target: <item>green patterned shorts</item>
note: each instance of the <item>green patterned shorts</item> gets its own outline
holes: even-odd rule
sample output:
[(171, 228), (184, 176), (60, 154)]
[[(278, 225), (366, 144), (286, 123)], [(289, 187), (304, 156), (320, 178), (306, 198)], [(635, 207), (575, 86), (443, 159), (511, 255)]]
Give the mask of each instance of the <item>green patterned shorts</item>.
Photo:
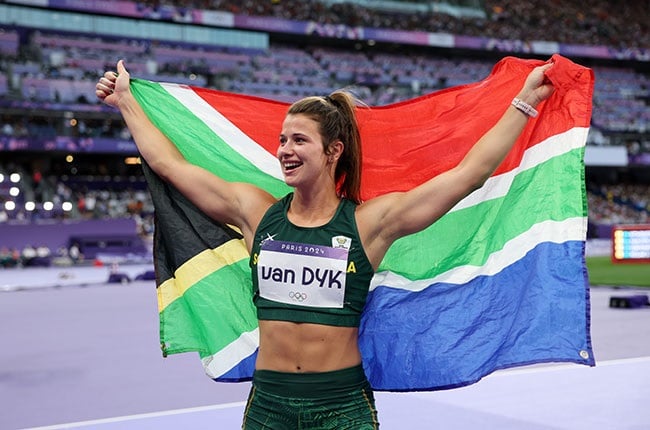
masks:
[(373, 393), (361, 366), (329, 372), (315, 373), (289, 373), (261, 370), (255, 371), (252, 388), (247, 403), (242, 429), (247, 430), (301, 430), (305, 429), (334, 430), (374, 430), (379, 428)]

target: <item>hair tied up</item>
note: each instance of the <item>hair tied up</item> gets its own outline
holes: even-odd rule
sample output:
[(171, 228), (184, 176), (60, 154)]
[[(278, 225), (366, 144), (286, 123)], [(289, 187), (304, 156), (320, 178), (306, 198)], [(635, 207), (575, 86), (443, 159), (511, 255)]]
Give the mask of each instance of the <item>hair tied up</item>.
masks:
[(329, 155), (329, 146), (339, 139), (344, 145), (344, 150), (337, 162), (334, 176), (338, 194), (356, 203), (360, 202), (361, 161), (362, 159), (360, 135), (355, 113), (355, 98), (349, 93), (344, 90), (338, 90), (326, 96), (324, 95), (309, 96), (294, 102), (287, 111), (288, 115), (304, 114), (318, 123), (324, 151)]
[(323, 98), (326, 102), (336, 107), (338, 107), (338, 105), (335, 100), (334, 98), (329, 95), (327, 95), (323, 96)]

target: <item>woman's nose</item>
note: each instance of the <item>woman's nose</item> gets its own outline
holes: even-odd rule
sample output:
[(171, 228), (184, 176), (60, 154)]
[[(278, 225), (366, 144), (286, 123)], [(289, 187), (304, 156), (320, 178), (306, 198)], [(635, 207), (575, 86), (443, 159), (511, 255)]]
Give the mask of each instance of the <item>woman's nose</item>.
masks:
[(288, 141), (278, 147), (278, 155), (282, 155), (291, 154), (293, 151), (293, 143), (289, 141)]

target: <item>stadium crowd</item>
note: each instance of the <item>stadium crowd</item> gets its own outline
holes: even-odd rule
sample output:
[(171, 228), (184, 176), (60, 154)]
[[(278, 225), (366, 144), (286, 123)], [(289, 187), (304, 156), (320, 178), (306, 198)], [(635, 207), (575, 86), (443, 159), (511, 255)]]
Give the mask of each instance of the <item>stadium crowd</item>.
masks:
[[(4, 203), (10, 200), (6, 185), (9, 174), (10, 169), (0, 168), (0, 223), (13, 222), (25, 223), (59, 219), (106, 219), (124, 217), (130, 217), (134, 219), (141, 235), (150, 237), (153, 232), (153, 205), (143, 176), (119, 177), (93, 176), (82, 176), (72, 179), (66, 175), (49, 175), (39, 179), (39, 172), (27, 172), (20, 168), (26, 179), (22, 181), (21, 194), (29, 196), (37, 196), (35, 200), (51, 202), (51, 206), (40, 205), (26, 211), (25, 206), (12, 210), (6, 210)], [(608, 225), (621, 224), (650, 224), (650, 187), (646, 184), (623, 183), (619, 184), (608, 184), (590, 183), (587, 188), (589, 219), (591, 223)], [(66, 202), (71, 204), (64, 210)]]
[[(327, 93), (334, 89), (353, 85), (360, 98), (370, 105), (384, 105), (455, 85), (478, 81), (489, 73), (495, 59), (436, 57), (419, 51), (359, 50), (312, 45), (305, 48), (272, 43), (269, 50), (242, 49), (185, 45), (155, 41), (130, 40), (6, 27), (0, 29), (0, 108), (0, 150), (11, 148), (17, 138), (52, 138), (60, 136), (130, 140), (129, 132), (115, 115), (111, 115), (94, 98), (94, 86), (97, 76), (113, 66), (116, 58), (124, 58), (135, 75), (148, 79), (192, 84), (290, 101), (314, 92)], [(138, 1), (145, 8), (174, 7), (186, 14), (193, 8), (329, 23), (525, 40), (546, 39), (551, 35), (557, 42), (648, 49), (650, 45), (650, 28), (647, 2), (593, 2), (586, 8), (584, 2), (567, 1), (529, 2), (485, 0), (486, 18), (461, 18), (432, 11), (404, 14), (343, 2), (283, 0), (269, 1), (194, 0), (178, 1)], [(113, 174), (106, 169), (83, 170), (43, 169), (28, 160), (0, 165), (0, 222), (36, 222), (41, 219), (135, 217), (143, 234), (151, 234), (153, 208), (141, 173), (125, 172)], [(592, 144), (607, 144), (610, 133), (637, 133), (627, 143), (633, 156), (650, 152), (650, 140), (643, 138), (650, 130), (650, 75), (627, 65), (595, 66), (596, 80)], [(589, 188), (589, 217), (595, 223), (647, 223), (650, 210), (650, 191), (646, 184), (612, 185), (592, 184)], [(75, 117), (50, 114), (56, 111), (76, 111)], [(20, 202), (21, 207), (8, 208), (6, 202)], [(13, 173), (23, 179), (16, 184), (10, 181)], [(3, 250), (0, 255), (16, 255), (16, 250)], [(27, 202), (39, 202), (32, 207)]]
[[(75, 106), (79, 111), (100, 109), (93, 94), (96, 76), (114, 64), (116, 58), (124, 58), (135, 76), (147, 79), (184, 83), (290, 101), (315, 92), (327, 93), (334, 89), (354, 85), (361, 99), (369, 105), (385, 105), (447, 87), (480, 80), (488, 74), (497, 59), (471, 59), (466, 56), (453, 58), (432, 55), (401, 47), (399, 51), (336, 49), (319, 46), (296, 47), (271, 44), (269, 51), (136, 40), (118, 40), (106, 37), (7, 28), (0, 32), (0, 96), (13, 107), (32, 107), (42, 104)], [(646, 18), (649, 14), (647, 2), (623, 2), (614, 6), (604, 1), (593, 2), (588, 7), (577, 1), (519, 2), (512, 0), (491, 0), (484, 2), (485, 17), (459, 17), (435, 11), (435, 2), (427, 2), (429, 11), (408, 14), (369, 7), (353, 2), (279, 0), (275, 1), (189, 0), (177, 2), (156, 0), (137, 2), (140, 8), (151, 10), (151, 19), (190, 13), (193, 8), (325, 23), (426, 31), (527, 41), (552, 37), (554, 42), (650, 49), (650, 27)], [(650, 94), (650, 76), (629, 66), (605, 67), (596, 65), (593, 126), (604, 131), (646, 133), (650, 128), (650, 110), (646, 107)], [(122, 138), (123, 129), (105, 119), (83, 119), (72, 128), (66, 121), (56, 123), (52, 117), (30, 118), (27, 125), (22, 115), (3, 119), (3, 132), (19, 136), (27, 130), (33, 134), (82, 135)], [(155, 14), (165, 8), (171, 8), (179, 13)]]
[[(146, 224), (153, 213), (153, 207), (143, 175), (117, 176), (96, 172), (92, 174), (85, 172), (78, 175), (63, 173), (59, 170), (43, 175), (39, 169), (30, 168), (28, 163), (9, 163), (5, 166), (0, 165), (0, 223), (12, 220), (20, 222), (36, 222), (43, 220), (74, 218), (89, 219), (103, 219), (125, 217), (137, 217), (142, 224), (143, 233), (151, 233), (151, 228)], [(7, 201), (23, 203), (20, 207), (7, 211)]]
[[(429, 56), (419, 52), (410, 53), (345, 51), (329, 47), (313, 46), (302, 49), (274, 44), (268, 51), (235, 50), (231, 48), (213, 48), (208, 52), (201, 46), (183, 46), (167, 43), (146, 44), (89, 36), (85, 37), (35, 31), (28, 31), (29, 40), (13, 49), (0, 63), (0, 93), (3, 97), (1, 104), (13, 110), (2, 115), (2, 134), (9, 136), (61, 136), (130, 138), (122, 124), (109, 115), (101, 116), (102, 108), (94, 98), (94, 83), (97, 76), (110, 67), (116, 58), (125, 58), (135, 76), (147, 79), (212, 87), (227, 91), (252, 94), (290, 102), (312, 93), (328, 93), (337, 88), (353, 86), (361, 99), (369, 105), (383, 105), (403, 100), (444, 88), (478, 81), (488, 75), (496, 60)], [(611, 67), (593, 66), (597, 77), (594, 98), (593, 126), (604, 132), (627, 132), (646, 133), (650, 128), (650, 110), (646, 104), (650, 96), (650, 75), (627, 67)], [(36, 112), (40, 108), (72, 109), (85, 117), (74, 120)], [(84, 46), (92, 43), (101, 47), (92, 54), (84, 54)], [(648, 142), (641, 142), (642, 150)], [(26, 109), (31, 116), (23, 115)]]
[(589, 190), (588, 195), (589, 218), (592, 223), (597, 224), (615, 225), (616, 224), (645, 224), (650, 223), (650, 193), (648, 185), (632, 184), (626, 184), (604, 185), (592, 185)]
[(164, 6), (177, 8), (180, 16), (187, 14), (191, 9), (222, 10), (237, 14), (274, 17), (295, 20), (310, 20), (324, 23), (414, 31), (438, 32), (492, 38), (524, 40), (550, 40), (565, 43), (632, 48), (637, 47), (648, 48), (650, 44), (650, 25), (647, 19), (650, 13), (647, 2), (622, 2), (614, 3), (602, 0), (588, 2), (555, 0), (544, 2), (525, 2), (514, 0), (487, 0), (483, 2), (485, 17), (458, 17), (436, 10), (436, 3), (447, 3), (442, 1), (419, 2), (429, 5), (428, 10), (416, 13), (406, 13), (398, 8), (387, 10), (368, 6), (368, 3), (289, 0), (259, 1), (251, 0), (238, 1), (232, 0), (189, 0), (183, 1), (153, 0), (137, 2), (154, 11)]

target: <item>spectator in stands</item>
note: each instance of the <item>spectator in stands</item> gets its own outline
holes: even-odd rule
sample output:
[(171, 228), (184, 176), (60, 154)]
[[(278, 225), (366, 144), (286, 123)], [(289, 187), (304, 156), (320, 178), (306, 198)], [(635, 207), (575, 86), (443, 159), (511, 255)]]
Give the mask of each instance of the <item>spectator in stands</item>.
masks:
[(3, 267), (10, 267), (14, 264), (11, 264), (11, 260), (12, 256), (10, 250), (6, 247), (4, 246), (0, 248), (0, 265)]
[[(360, 316), (374, 271), (393, 242), (401, 237), (424, 229), (441, 217), (459, 201), (484, 183), (505, 157), (525, 126), (534, 106), (549, 97), (553, 89), (543, 75), (553, 64), (534, 68), (518, 95), (519, 107), (510, 106), (499, 121), (472, 148), (458, 166), (407, 192), (387, 194), (361, 203), (359, 194), (361, 173), (361, 147), (353, 96), (339, 90), (326, 97), (308, 97), (292, 104), (282, 125), (277, 154), (286, 182), (294, 191), (280, 200), (249, 184), (227, 182), (209, 172), (187, 162), (173, 144), (150, 121), (130, 91), (130, 75), (120, 60), (116, 72), (106, 72), (96, 85), (97, 96), (107, 104), (119, 109), (142, 155), (157, 174), (171, 183), (200, 209), (215, 220), (239, 226), (251, 256), (253, 284), (257, 287), (254, 300), (258, 310), (260, 342), (251, 392), (243, 423), (243, 429), (258, 429), (279, 426), (297, 428), (299, 417), (292, 408), (298, 398), (302, 412), (311, 411), (317, 419), (301, 428), (335, 428), (330, 424), (336, 420), (336, 428), (376, 429), (378, 424), (372, 391), (363, 371), (357, 340)], [(332, 237), (342, 235), (355, 244), (348, 245), (349, 261), (354, 261), (357, 271), (346, 274), (345, 298), (340, 298), (340, 309), (318, 301), (311, 303), (323, 312), (317, 313), (279, 303), (268, 292), (282, 286), (258, 276), (257, 260), (270, 253), (265, 247), (271, 234), (278, 240), (330, 247)], [(274, 262), (282, 267), (286, 260)]]
[(2, 135), (9, 136), (13, 136), (14, 134), (14, 129), (11, 123), (9, 122), (4, 122), (3, 126), (2, 127)]
[(72, 243), (67, 253), (67, 254), (72, 261), (73, 263), (77, 263), (83, 260), (83, 254), (81, 254), (79, 245), (77, 242), (73, 242), (75, 243)]
[(36, 253), (37, 257), (43, 258), (47, 258), (51, 256), (51, 251), (49, 247), (45, 245), (39, 245), (36, 249)]
[(16, 267), (20, 262), (20, 252), (15, 248), (2, 247), (0, 250), (0, 265), (5, 268)]
[(27, 244), (23, 249), (21, 255), (22, 264), (25, 266), (29, 266), (32, 260), (37, 257), (37, 253), (35, 248), (30, 244)]

